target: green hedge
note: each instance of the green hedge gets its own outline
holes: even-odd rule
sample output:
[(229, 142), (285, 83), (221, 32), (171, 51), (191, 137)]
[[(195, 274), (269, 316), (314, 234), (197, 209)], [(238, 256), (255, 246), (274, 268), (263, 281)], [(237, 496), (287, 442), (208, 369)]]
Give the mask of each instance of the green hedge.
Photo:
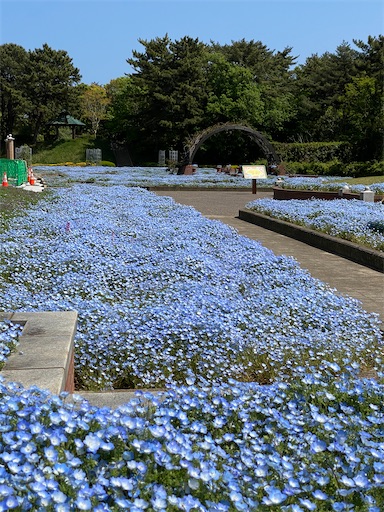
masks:
[(273, 145), (275, 149), (283, 161), (294, 162), (327, 162), (335, 160), (339, 160), (343, 162), (347, 162), (351, 160), (352, 148), (350, 144), (346, 142), (321, 142), (299, 143), (284, 143), (274, 142)]
[(373, 176), (380, 176), (384, 175), (384, 161), (360, 162), (353, 162), (346, 164), (336, 160), (328, 162), (284, 162), (286, 170), (289, 174), (315, 175), (340, 176), (356, 177)]

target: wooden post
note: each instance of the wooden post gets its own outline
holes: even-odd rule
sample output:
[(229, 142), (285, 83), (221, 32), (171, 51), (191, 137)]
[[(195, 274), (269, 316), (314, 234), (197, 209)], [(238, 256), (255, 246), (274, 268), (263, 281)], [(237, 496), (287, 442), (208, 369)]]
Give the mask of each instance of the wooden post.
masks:
[(257, 192), (257, 181), (256, 179), (252, 179), (252, 194), (256, 194)]
[(6, 155), (7, 159), (14, 160), (14, 140), (15, 140), (12, 136), (12, 134), (9, 134), (5, 140), (6, 142)]

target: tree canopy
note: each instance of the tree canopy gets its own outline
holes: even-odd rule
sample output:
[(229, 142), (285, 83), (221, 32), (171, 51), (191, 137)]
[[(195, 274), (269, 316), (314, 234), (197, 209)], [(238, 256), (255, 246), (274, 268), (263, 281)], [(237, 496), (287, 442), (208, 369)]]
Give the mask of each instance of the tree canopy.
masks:
[[(342, 42), (333, 53), (313, 54), (299, 66), (290, 46), (278, 51), (270, 49), (260, 41), (241, 40), (222, 45), (212, 41), (208, 44), (187, 36), (174, 41), (167, 35), (150, 40), (139, 39), (142, 49), (133, 51), (127, 62), (129, 68), (125, 76), (112, 79), (106, 86), (80, 84), (80, 73), (65, 50), (54, 50), (46, 44), (30, 52), (13, 43), (0, 45), (1, 135), (3, 141), (8, 133), (18, 133), (35, 143), (47, 123), (64, 109), (88, 121), (90, 130), (95, 136), (101, 128), (104, 137), (129, 147), (135, 155), (135, 161), (155, 161), (159, 149), (182, 151), (187, 140), (194, 134), (217, 123), (235, 122), (249, 125), (262, 132), (272, 140), (280, 142), (348, 142), (353, 149), (353, 157), (362, 160), (382, 159), (384, 131), (384, 36), (369, 36), (367, 41)], [(213, 154), (224, 150), (231, 154), (231, 145), (238, 145), (239, 153), (246, 155), (250, 150), (249, 142), (239, 133), (231, 139), (224, 134), (207, 143), (205, 150), (211, 146)]]
[(44, 125), (64, 109), (69, 110), (78, 104), (78, 96), (74, 86), (80, 82), (81, 76), (79, 70), (73, 66), (72, 60), (64, 50), (55, 50), (45, 44), (40, 48), (27, 52), (22, 48), (13, 44), (7, 44), (0, 47), (0, 56), (2, 64), (0, 73), (2, 99), (1, 106), (2, 134), (14, 131), (24, 125), (28, 126), (35, 142)]

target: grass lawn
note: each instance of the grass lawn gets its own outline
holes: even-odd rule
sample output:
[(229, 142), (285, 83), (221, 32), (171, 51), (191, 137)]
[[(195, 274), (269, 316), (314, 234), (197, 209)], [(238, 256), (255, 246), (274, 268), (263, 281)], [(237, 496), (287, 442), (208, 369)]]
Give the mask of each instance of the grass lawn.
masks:
[(370, 185), (374, 183), (383, 183), (384, 181), (384, 176), (365, 176), (367, 177), (353, 178), (349, 178), (345, 180), (348, 183), (354, 185), (362, 184), (363, 185)]

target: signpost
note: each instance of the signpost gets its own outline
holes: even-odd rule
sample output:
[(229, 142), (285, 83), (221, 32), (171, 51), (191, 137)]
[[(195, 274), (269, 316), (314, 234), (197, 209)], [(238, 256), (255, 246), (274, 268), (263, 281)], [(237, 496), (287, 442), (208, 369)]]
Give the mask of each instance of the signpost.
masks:
[(243, 175), (245, 179), (252, 179), (252, 194), (256, 194), (257, 190), (257, 184), (256, 180), (259, 179), (267, 179), (266, 165), (243, 165), (242, 167)]

